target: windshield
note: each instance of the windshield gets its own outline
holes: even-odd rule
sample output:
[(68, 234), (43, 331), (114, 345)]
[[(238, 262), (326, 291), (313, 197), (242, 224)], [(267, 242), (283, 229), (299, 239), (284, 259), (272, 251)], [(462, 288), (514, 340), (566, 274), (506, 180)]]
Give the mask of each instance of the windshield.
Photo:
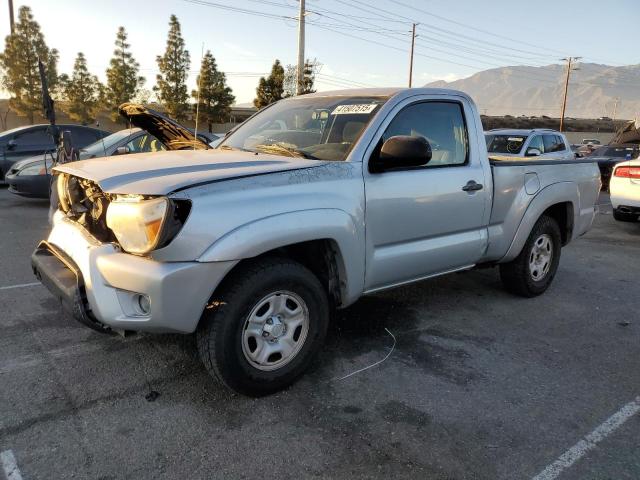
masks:
[(243, 124), (218, 146), (222, 149), (229, 148), (270, 154), (323, 160), (344, 161), (366, 126), (383, 104), (387, 101), (388, 97), (356, 97), (331, 96), (327, 97), (297, 97), (274, 104), (250, 119)]
[(488, 134), (485, 135), (487, 150), (490, 153), (516, 154), (520, 152), (528, 136), (516, 135)]
[(593, 152), (592, 156), (610, 157), (614, 157), (625, 158), (629, 154), (631, 155), (631, 159), (635, 159), (638, 158), (640, 152), (639, 147), (635, 146), (620, 146), (614, 147), (610, 146), (606, 146), (597, 149)]
[(140, 129), (129, 129), (121, 130), (91, 144), (84, 148), (80, 149), (80, 157), (83, 159), (105, 156), (105, 151), (133, 134), (137, 133)]

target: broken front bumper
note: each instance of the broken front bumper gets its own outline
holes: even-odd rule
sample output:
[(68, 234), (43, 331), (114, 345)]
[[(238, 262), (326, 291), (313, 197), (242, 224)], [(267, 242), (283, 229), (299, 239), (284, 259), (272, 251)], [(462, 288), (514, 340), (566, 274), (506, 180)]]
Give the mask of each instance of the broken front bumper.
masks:
[[(142, 257), (121, 252), (114, 244), (101, 244), (79, 225), (66, 218), (58, 211), (54, 218), (54, 226), (47, 241), (41, 243), (32, 255), (32, 263), (35, 274), (50, 291), (75, 318), (88, 326), (102, 330), (112, 329), (142, 331), (192, 333), (196, 328), (202, 313), (214, 290), (236, 262), (159, 262), (147, 257)], [(141, 294), (149, 299), (149, 311), (145, 314), (136, 309), (136, 300)]]

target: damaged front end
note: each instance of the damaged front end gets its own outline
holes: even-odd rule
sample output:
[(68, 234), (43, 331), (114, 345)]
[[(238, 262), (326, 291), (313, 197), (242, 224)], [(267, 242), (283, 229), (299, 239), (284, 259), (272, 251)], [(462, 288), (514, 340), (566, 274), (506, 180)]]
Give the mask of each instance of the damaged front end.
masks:
[(167, 246), (181, 230), (189, 215), (191, 208), (191, 201), (182, 199), (171, 199), (163, 196), (125, 195), (106, 193), (93, 181), (65, 173), (60, 172), (56, 182), (60, 209), (66, 218), (79, 224), (99, 242), (116, 244), (123, 251), (138, 255), (145, 255), (154, 250)]
[(93, 181), (63, 173), (59, 173), (56, 182), (60, 210), (70, 219), (80, 224), (99, 241), (104, 243), (115, 242), (116, 238), (113, 232), (108, 228), (106, 219), (107, 211), (111, 198), (106, 194)]

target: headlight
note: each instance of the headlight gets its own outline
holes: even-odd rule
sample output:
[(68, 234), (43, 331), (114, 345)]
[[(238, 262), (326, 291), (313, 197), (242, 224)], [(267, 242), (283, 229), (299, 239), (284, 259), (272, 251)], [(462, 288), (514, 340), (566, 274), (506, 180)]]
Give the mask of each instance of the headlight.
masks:
[(18, 176), (29, 176), (46, 175), (47, 170), (42, 162), (36, 162), (20, 169), (17, 173)]
[(157, 247), (169, 208), (169, 200), (163, 197), (150, 199), (144, 199), (138, 196), (119, 196), (108, 205), (106, 221), (107, 225), (113, 232), (123, 249), (130, 253), (143, 254), (150, 252)]

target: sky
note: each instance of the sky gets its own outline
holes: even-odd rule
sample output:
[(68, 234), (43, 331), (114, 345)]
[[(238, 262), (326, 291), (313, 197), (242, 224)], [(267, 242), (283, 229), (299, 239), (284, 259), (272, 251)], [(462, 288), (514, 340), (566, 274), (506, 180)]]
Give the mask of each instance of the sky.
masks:
[[(612, 0), (606, 3), (592, 0), (535, 1), (491, 0), (422, 0), (307, 0), (306, 57), (317, 60), (321, 65), (316, 84), (318, 90), (363, 86), (407, 86), (411, 22), (418, 22), (414, 66), (414, 86), (437, 80), (455, 80), (485, 69), (517, 64), (546, 65), (566, 56), (581, 56), (588, 62), (624, 65), (640, 63), (639, 35), (640, 11), (638, 0)], [(252, 101), (260, 75), (267, 74), (276, 57), (284, 64), (295, 64), (297, 57), (297, 0), (28, 0), (14, 0), (15, 16), (21, 4), (30, 6), (50, 48), (56, 48), (60, 51), (59, 73), (71, 73), (75, 56), (81, 50), (87, 58), (89, 69), (104, 81), (118, 26), (126, 27), (133, 55), (139, 63), (148, 89), (154, 85), (157, 72), (156, 56), (164, 52), (170, 14), (177, 14), (192, 61), (189, 87), (194, 88), (202, 50), (211, 50), (234, 92), (238, 105)], [(7, 1), (0, 3), (0, 34), (3, 39), (9, 32)]]

